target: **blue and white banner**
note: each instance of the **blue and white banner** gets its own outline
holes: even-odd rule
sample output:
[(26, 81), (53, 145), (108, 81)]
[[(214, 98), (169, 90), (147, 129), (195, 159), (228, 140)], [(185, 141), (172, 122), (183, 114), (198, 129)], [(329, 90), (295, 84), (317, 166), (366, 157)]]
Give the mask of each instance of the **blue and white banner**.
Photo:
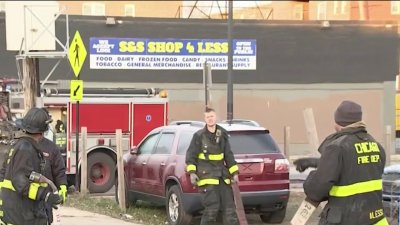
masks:
[[(224, 39), (157, 39), (135, 38), (100, 38), (94, 37), (90, 39), (90, 69), (125, 69), (170, 70), (202, 70), (204, 61), (209, 62), (213, 70), (226, 70), (228, 62), (228, 42)], [(233, 42), (233, 69), (238, 70), (256, 70), (256, 39), (235, 39)]]

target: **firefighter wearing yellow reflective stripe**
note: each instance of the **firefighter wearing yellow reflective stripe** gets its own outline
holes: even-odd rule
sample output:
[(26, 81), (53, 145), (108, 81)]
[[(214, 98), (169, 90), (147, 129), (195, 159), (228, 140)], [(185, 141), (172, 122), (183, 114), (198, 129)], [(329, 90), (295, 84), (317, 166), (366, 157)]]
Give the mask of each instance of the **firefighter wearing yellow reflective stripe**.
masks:
[(205, 115), (206, 126), (194, 134), (192, 141), (186, 154), (187, 171), (190, 175), (192, 184), (197, 185), (199, 190), (202, 195), (204, 209), (201, 221), (201, 225), (214, 225), (220, 210), (223, 214), (224, 224), (229, 225), (235, 225), (239, 224), (235, 209), (232, 189), (230, 185), (231, 182), (238, 182), (238, 167), (228, 141), (228, 135), (226, 131), (216, 124), (216, 112), (212, 109), (207, 107)]
[(47, 127), (49, 122), (47, 113), (43, 109), (31, 108), (22, 120), (16, 120), (17, 127), (21, 129), (24, 134), (17, 141), (10, 152), (9, 157), (6, 162), (2, 191), (3, 197), (3, 207), (4, 215), (3, 220), (6, 224), (23, 225), (47, 225), (47, 217), (45, 209), (46, 204), (55, 206), (60, 203), (60, 197), (52, 193), (50, 189), (43, 184), (33, 182), (30, 178), (32, 172), (43, 173), (45, 166), (45, 161), (41, 150), (38, 141), (42, 138), (42, 134)]
[(385, 152), (383, 148), (371, 135), (367, 133), (365, 124), (362, 121), (362, 113), (360, 105), (351, 101), (344, 101), (339, 106), (335, 113), (335, 128), (337, 132), (327, 137), (320, 146), (318, 150), (321, 154), (317, 169), (311, 172), (304, 184), (304, 191), (308, 198), (316, 202), (328, 201), (321, 215), (320, 225), (329, 225), (333, 224), (348, 225), (353, 225), (357, 224), (364, 225), (387, 225), (388, 223), (383, 212), (382, 195), (382, 176), (385, 163)]
[[(60, 147), (55, 144), (54, 142), (44, 137), (40, 139), (39, 144), (43, 153), (45, 161), (46, 161), (46, 165), (44, 169), (43, 175), (52, 181), (59, 189), (59, 194), (64, 204), (66, 200), (67, 192), (67, 179), (64, 160), (61, 155), (61, 151)], [(48, 218), (48, 223), (51, 224), (53, 223), (53, 211), (51, 205), (46, 205), (47, 212)], [(44, 109), (48, 114), (49, 118), (51, 118), (50, 113), (45, 109)], [(57, 133), (56, 136), (57, 138)]]

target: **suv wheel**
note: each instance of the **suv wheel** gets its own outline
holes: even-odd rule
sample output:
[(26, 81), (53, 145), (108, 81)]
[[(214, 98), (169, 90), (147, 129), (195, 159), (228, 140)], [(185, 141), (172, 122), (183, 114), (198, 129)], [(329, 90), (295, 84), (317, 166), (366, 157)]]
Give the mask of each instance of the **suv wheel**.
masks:
[(173, 185), (168, 189), (166, 201), (166, 209), (167, 217), (169, 224), (174, 225), (185, 225), (190, 224), (192, 217), (190, 214), (186, 213), (186, 212), (183, 206), (182, 194), (181, 190), (178, 185)]
[(266, 214), (261, 214), (260, 217), (263, 223), (282, 223), (285, 217), (286, 213), (286, 207), (278, 211), (273, 212)]

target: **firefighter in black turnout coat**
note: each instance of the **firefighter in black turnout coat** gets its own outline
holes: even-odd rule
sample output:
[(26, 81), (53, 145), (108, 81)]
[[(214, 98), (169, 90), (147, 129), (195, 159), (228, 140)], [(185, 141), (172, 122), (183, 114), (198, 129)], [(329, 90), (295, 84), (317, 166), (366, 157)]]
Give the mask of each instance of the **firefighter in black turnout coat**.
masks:
[(37, 183), (32, 180), (32, 172), (44, 174), (45, 164), (44, 156), (37, 142), (42, 138), (42, 133), (47, 129), (50, 119), (47, 113), (43, 109), (35, 108), (31, 108), (27, 113), (23, 119), (16, 121), (17, 127), (21, 129), (24, 133), (17, 141), (14, 146), (10, 149), (6, 163), (4, 178), (2, 187), (3, 201), (3, 207), (4, 215), (3, 220), (6, 224), (21, 225), (47, 225), (47, 217), (45, 207), (46, 203), (54, 207), (61, 202), (60, 196), (53, 193), (48, 185), (43, 183)]
[[(67, 196), (67, 178), (64, 159), (62, 157), (61, 153), (61, 149), (53, 142), (43, 136), (39, 141), (39, 145), (43, 153), (44, 158), (46, 162), (44, 171), (43, 175), (52, 181), (58, 188), (58, 192), (60, 196), (63, 204), (65, 203)], [(48, 220), (51, 225), (53, 221), (53, 211), (51, 205), (46, 204)], [(49, 118), (51, 118), (50, 113), (45, 108), (41, 108), (47, 112)]]
[(227, 132), (222, 128), (216, 124), (216, 112), (212, 109), (207, 107), (205, 115), (206, 126), (194, 134), (192, 141), (186, 154), (187, 171), (190, 175), (191, 183), (197, 187), (202, 194), (203, 205), (204, 207), (203, 215), (201, 219), (201, 225), (214, 225), (220, 210), (223, 214), (224, 225), (235, 225), (239, 224), (236, 212), (232, 189), (230, 185), (231, 182), (238, 182), (238, 175), (239, 169), (229, 144)]
[(317, 202), (328, 201), (320, 217), (319, 225), (389, 225), (383, 212), (382, 195), (382, 176), (386, 160), (385, 152), (382, 146), (367, 132), (365, 123), (362, 120), (362, 112), (360, 104), (350, 101), (343, 101), (337, 109), (334, 116), (336, 125), (335, 128), (337, 132), (327, 137), (320, 146), (318, 150), (321, 154), (321, 159), (315, 159), (305, 158), (294, 161), (294, 163), (299, 171), (303, 171), (308, 167), (317, 167), (317, 170), (311, 171), (303, 185), (306, 196), (312, 201)]

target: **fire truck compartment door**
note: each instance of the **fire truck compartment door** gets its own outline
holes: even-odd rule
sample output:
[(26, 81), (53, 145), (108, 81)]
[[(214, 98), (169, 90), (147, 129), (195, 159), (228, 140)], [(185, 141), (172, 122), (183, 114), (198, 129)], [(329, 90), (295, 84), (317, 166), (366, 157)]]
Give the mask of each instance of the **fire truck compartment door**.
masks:
[(166, 104), (133, 104), (133, 118), (132, 122), (133, 132), (132, 131), (133, 139), (133, 143), (131, 143), (131, 146), (138, 145), (143, 138), (153, 129), (165, 125), (166, 116), (165, 112), (166, 108)]

